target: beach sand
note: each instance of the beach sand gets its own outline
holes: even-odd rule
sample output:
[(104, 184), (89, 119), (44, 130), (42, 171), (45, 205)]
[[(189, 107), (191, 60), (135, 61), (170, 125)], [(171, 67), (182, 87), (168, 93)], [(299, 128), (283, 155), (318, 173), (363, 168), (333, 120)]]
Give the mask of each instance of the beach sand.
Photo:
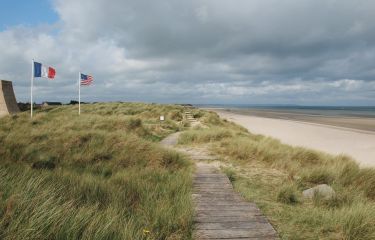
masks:
[(281, 119), (291, 120), (328, 125), (340, 127), (349, 128), (357, 130), (372, 131), (375, 133), (375, 118), (368, 117), (364, 116), (343, 116), (335, 115), (331, 116), (323, 115), (311, 114), (283, 111), (270, 110), (266, 109), (227, 109), (227, 111), (244, 115), (256, 116), (261, 117)]
[(234, 122), (246, 128), (253, 133), (272, 137), (281, 140), (281, 142), (295, 146), (300, 146), (309, 148), (333, 154), (345, 154), (352, 157), (359, 162), (361, 166), (375, 166), (375, 131), (365, 131), (375, 129), (374, 118), (369, 123), (367, 118), (362, 122), (362, 118), (357, 118), (356, 121), (352, 121), (346, 120), (345, 124), (339, 123), (346, 118), (336, 117), (338, 118), (330, 117), (330, 123), (324, 122), (324, 117), (315, 117), (309, 118), (309, 115), (299, 116), (298, 120), (281, 119), (271, 113), (266, 117), (254, 116), (248, 115), (249, 113), (245, 113), (241, 114), (218, 109), (209, 109), (218, 113), (221, 117)]

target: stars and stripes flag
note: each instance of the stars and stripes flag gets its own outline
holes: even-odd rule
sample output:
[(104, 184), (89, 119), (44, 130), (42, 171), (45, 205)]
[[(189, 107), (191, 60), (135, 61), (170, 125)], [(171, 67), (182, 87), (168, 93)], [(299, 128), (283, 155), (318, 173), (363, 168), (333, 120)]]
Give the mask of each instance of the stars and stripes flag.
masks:
[(78, 100), (79, 103), (78, 112), (80, 116), (81, 110), (81, 86), (87, 86), (92, 84), (94, 79), (93, 78), (93, 77), (89, 75), (83, 74), (79, 72), (79, 76), (78, 89), (79, 93)]
[(91, 85), (93, 81), (93, 77), (89, 75), (81, 74), (80, 75), (80, 85), (85, 86)]

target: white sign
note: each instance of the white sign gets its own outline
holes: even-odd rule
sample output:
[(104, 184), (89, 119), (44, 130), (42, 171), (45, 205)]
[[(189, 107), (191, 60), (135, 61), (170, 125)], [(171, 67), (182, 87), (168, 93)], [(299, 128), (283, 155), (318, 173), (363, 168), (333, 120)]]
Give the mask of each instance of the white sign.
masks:
[(160, 116), (160, 121), (164, 121), (164, 116), (162, 116), (164, 115)]

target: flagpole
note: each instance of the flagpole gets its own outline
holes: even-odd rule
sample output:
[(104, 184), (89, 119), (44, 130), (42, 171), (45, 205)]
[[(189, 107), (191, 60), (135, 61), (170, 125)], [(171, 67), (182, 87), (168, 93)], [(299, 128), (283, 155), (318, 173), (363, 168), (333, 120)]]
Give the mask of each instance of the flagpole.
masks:
[(80, 83), (81, 73), (79, 72), (78, 82), (79, 94), (79, 116), (81, 112), (80, 101), (81, 103), (80, 97), (81, 99), (80, 94), (80, 88), (81, 84)]
[(33, 115), (33, 89), (34, 73), (34, 59), (32, 59), (32, 64), (31, 68), (32, 66), (31, 77), (31, 81), (30, 96), (30, 103), (31, 110), (30, 114), (32, 119)]

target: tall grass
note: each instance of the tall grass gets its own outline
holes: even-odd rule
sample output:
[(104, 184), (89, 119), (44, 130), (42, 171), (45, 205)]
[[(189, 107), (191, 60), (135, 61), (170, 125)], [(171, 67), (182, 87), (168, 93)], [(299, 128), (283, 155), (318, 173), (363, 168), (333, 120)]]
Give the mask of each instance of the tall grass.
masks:
[[(182, 128), (176, 115), (184, 112), (184, 107), (152, 104), (124, 103), (84, 105), (82, 116), (77, 117), (77, 106), (66, 106), (39, 110), (32, 121), (27, 113), (0, 119), (0, 239), (190, 239), (192, 224), (191, 181), (191, 170), (190, 163), (177, 153), (160, 148), (155, 142), (167, 135)], [(171, 112), (175, 113), (163, 123), (159, 122), (159, 115), (167, 115)]]
[[(220, 119), (217, 114), (210, 112), (204, 114), (201, 118), (209, 128), (192, 129), (182, 134), (179, 143), (184, 144), (208, 144), (212, 151), (221, 155), (223, 160), (228, 162), (233, 167), (226, 171), (237, 190), (250, 201), (255, 201), (271, 221), (283, 239), (375, 239), (375, 211), (375, 168), (360, 168), (355, 161), (346, 156), (334, 156), (304, 148), (285, 145), (274, 139), (249, 133), (244, 129), (226, 121)], [(301, 191), (319, 184), (327, 184), (332, 186), (336, 192), (335, 198), (327, 199), (317, 197), (311, 200), (303, 199)]]

